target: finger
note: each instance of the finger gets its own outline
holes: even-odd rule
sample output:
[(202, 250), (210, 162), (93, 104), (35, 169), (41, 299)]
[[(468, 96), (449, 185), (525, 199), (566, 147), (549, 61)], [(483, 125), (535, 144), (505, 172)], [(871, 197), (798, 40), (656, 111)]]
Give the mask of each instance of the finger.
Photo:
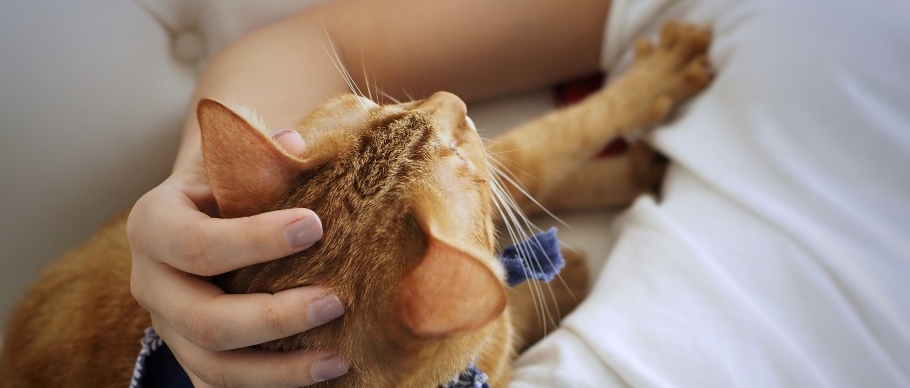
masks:
[(299, 156), (304, 156), (306, 149), (306, 145), (300, 133), (296, 131), (288, 129), (285, 129), (274, 132), (271, 136), (285, 151), (292, 155)]
[(151, 259), (161, 261), (182, 271), (202, 276), (212, 276), (251, 265), (280, 258), (297, 252), (310, 246), (322, 237), (322, 227), (320, 218), (308, 209), (289, 209), (265, 213), (249, 217), (230, 219), (211, 218), (197, 210), (187, 197), (182, 195), (174, 188), (151, 197), (142, 197), (131, 213), (127, 228), (130, 243), (135, 254), (144, 255)]
[[(205, 218), (183, 226), (183, 232), (170, 243), (171, 253), (168, 257), (181, 258), (168, 263), (175, 267), (189, 273), (205, 276), (212, 276), (251, 265), (272, 260), (293, 254), (309, 247), (322, 238), (323, 232), (320, 218), (309, 209), (289, 209), (234, 219)], [(171, 225), (170, 230), (175, 231), (180, 230), (178, 225)]]
[(310, 286), (291, 289), (272, 294), (225, 294), (216, 286), (202, 279), (195, 278), (162, 265), (142, 268), (146, 280), (136, 279), (133, 293), (142, 306), (171, 324), (180, 335), (201, 348), (216, 351), (251, 346), (297, 334), (335, 319), (344, 313), (344, 306), (336, 295), (326, 288), (318, 286)]
[(249, 348), (228, 351), (214, 352), (199, 348), (184, 339), (165, 322), (153, 315), (153, 324), (155, 329), (172, 350), (179, 363), (184, 367), (194, 384), (200, 381), (213, 386), (258, 387), (296, 387), (309, 385), (346, 374), (350, 367), (348, 362), (327, 352), (272, 352)]

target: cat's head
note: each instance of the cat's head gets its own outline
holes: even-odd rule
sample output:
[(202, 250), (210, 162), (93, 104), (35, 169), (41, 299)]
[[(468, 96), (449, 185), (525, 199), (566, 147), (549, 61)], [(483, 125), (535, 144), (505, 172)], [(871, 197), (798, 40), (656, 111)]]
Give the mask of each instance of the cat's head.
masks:
[(275, 292), (304, 285), (318, 284), (334, 289), (347, 309), (341, 318), (301, 334), (262, 345), (269, 350), (314, 349), (337, 353), (352, 363), (350, 374), (324, 384), (342, 386), (431, 386), (449, 379), (482, 352), (495, 352), (510, 342), (503, 271), (494, 256), (495, 240), (491, 216), (492, 196), (486, 153), (462, 101), (449, 93), (437, 93), (426, 100), (382, 106), (357, 95), (343, 95), (318, 108), (304, 120), (299, 129), (307, 144), (306, 154), (300, 158), (285, 153), (249, 115), (238, 114), (216, 101), (203, 100), (198, 106), (206, 168), (222, 217), (242, 217), (277, 209), (304, 207), (314, 210), (323, 221), (323, 240), (301, 253), (220, 276), (215, 281), (229, 293)]

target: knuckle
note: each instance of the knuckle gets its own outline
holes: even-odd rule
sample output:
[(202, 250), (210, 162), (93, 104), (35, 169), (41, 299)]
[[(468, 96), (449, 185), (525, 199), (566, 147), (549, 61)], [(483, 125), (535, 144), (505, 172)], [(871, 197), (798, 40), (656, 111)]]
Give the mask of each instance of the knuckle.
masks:
[(193, 370), (197, 377), (207, 384), (214, 387), (227, 387), (232, 385), (227, 375), (226, 370), (222, 369), (219, 363), (207, 359), (195, 364), (194, 369)]
[(196, 309), (186, 315), (185, 327), (188, 333), (191, 338), (186, 338), (201, 348), (214, 351), (224, 350), (226, 335), (222, 327), (215, 322), (215, 317), (205, 309)]
[(265, 308), (264, 316), (265, 324), (270, 335), (275, 338), (283, 338), (291, 334), (288, 329), (288, 325), (287, 321), (289, 317), (285, 311), (271, 303)]
[(207, 384), (212, 387), (224, 388), (239, 387), (249, 387), (262, 386), (258, 383), (243, 382), (237, 373), (238, 369), (231, 363), (227, 363), (217, 362), (217, 358), (207, 359), (201, 364), (198, 364), (197, 368), (194, 372), (198, 378)]
[(149, 310), (148, 303), (146, 299), (145, 290), (142, 284), (143, 276), (137, 276), (136, 269), (131, 272), (130, 286), (130, 290), (131, 294), (138, 304), (147, 310)]
[(244, 244), (244, 254), (248, 256), (251, 260), (259, 261), (281, 257), (291, 253), (287, 251), (287, 245), (280, 239), (274, 237), (282, 235), (275, 232), (275, 221), (274, 217), (251, 217), (244, 220), (244, 229), (245, 233), (241, 236)]
[(282, 365), (276, 365), (276, 369), (274, 377), (274, 386), (290, 387), (297, 387), (309, 385), (314, 382), (310, 377), (310, 370), (314, 361), (300, 362), (297, 360), (286, 359), (281, 361)]
[(126, 230), (127, 238), (131, 247), (139, 246), (143, 242), (142, 235), (142, 221), (145, 208), (146, 196), (139, 199), (130, 211), (127, 219)]
[(218, 274), (215, 268), (215, 262), (209, 241), (204, 232), (199, 228), (194, 228), (183, 234), (181, 238), (175, 240), (176, 247), (175, 251), (179, 252), (186, 266), (186, 270), (200, 276), (213, 276)]
[(258, 217), (250, 217), (244, 220), (245, 224), (243, 229), (248, 232), (243, 235), (248, 239), (246, 242), (263, 250), (268, 248), (273, 240), (272, 238), (275, 220), (271, 217), (263, 216)]
[(215, 386), (231, 388), (236, 387), (240, 387), (244, 386), (237, 381), (238, 380), (232, 379), (231, 375), (225, 370), (220, 370), (216, 377), (212, 380), (217, 382), (212, 384)]

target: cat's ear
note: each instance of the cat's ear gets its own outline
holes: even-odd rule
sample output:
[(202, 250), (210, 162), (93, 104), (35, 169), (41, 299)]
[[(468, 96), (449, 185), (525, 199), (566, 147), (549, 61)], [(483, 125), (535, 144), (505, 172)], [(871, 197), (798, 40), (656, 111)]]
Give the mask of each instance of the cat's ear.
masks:
[(222, 217), (229, 218), (243, 217), (261, 213), (266, 205), (279, 201), (287, 194), (293, 181), (298, 177), (307, 166), (305, 161), (288, 154), (272, 140), (245, 119), (224, 105), (211, 99), (202, 99), (197, 106), (197, 116), (200, 125), (202, 140), (202, 151), (206, 172)]
[(506, 290), (499, 276), (485, 263), (495, 259), (468, 246), (459, 246), (425, 231), (427, 242), (425, 253), (418, 262), (400, 281), (393, 296), (393, 308), (403, 326), (413, 335), (419, 338), (443, 338), (466, 334), (481, 328), (502, 314), (507, 302)]

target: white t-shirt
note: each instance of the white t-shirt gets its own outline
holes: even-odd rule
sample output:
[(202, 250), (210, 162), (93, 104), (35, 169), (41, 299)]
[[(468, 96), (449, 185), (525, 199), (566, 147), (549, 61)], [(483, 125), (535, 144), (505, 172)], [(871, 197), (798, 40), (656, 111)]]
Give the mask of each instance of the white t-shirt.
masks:
[(629, 67), (636, 38), (656, 34), (666, 20), (675, 19), (710, 26), (715, 37), (709, 56), (720, 72), (712, 85), (650, 139), (673, 160), (662, 198), (641, 197), (616, 224), (613, 246), (588, 298), (564, 322), (561, 328), (519, 358), (511, 387), (545, 387), (674, 386), (695, 387), (848, 386), (865, 387), (910, 386), (910, 171), (910, 2), (903, 0), (653, 0), (614, 0), (604, 41), (603, 65), (614, 77)]

